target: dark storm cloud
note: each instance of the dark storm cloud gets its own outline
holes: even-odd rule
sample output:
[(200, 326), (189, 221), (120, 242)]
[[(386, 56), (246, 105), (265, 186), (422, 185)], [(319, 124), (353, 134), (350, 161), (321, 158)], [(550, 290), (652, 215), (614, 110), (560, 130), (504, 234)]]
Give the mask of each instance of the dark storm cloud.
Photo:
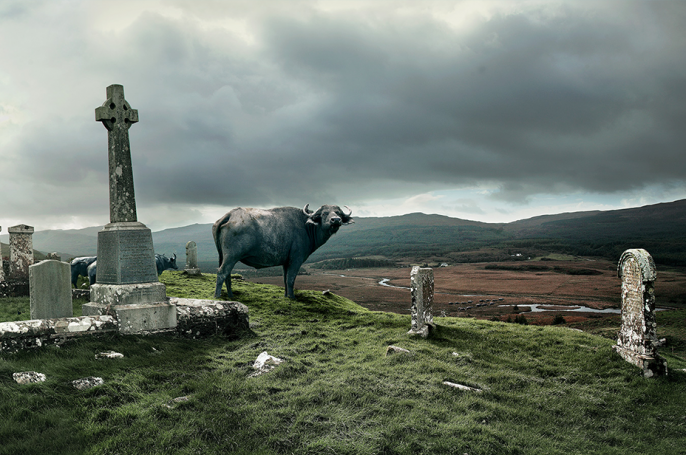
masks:
[[(4, 14), (22, 17), (10, 31), (19, 35), (28, 22), (53, 14), (51, 26), (39, 31), (23, 46), (2, 51), (24, 70), (6, 73), (0, 66), (0, 79), (31, 94), (15, 102), (28, 106), (51, 103), (24, 125), (4, 153), (13, 154), (2, 177), (18, 173), (35, 175), (35, 187), (48, 194), (30, 210), (49, 212), (58, 200), (67, 201), (88, 190), (92, 198), (77, 211), (89, 212), (89, 204), (106, 200), (106, 131), (93, 120), (93, 110), (103, 102), (106, 85), (122, 83), (131, 106), (139, 110), (140, 122), (130, 129), (138, 205), (268, 205), (363, 201), (370, 198), (408, 197), (423, 191), (488, 183), (501, 188), (496, 197), (519, 202), (534, 194), (579, 191), (610, 193), (658, 183), (684, 184), (686, 161), (682, 159), (686, 135), (686, 10), (680, 2), (525, 2), (509, 10), (494, 3), (490, 14), (458, 27), (439, 12), (449, 10), (443, 2), (433, 15), (419, 10), (406, 14), (390, 2), (385, 9), (325, 11), (308, 2), (275, 3), (273, 8), (237, 3), (174, 3), (182, 8), (181, 16), (144, 11), (124, 27), (111, 29), (87, 25), (87, 13), (47, 11), (45, 6), (27, 19), (27, 9), (8, 8)], [(455, 204), (461, 210), (481, 214), (481, 209), (467, 200)], [(244, 30), (222, 24), (221, 18), (244, 19)], [(49, 191), (63, 185), (64, 193)]]

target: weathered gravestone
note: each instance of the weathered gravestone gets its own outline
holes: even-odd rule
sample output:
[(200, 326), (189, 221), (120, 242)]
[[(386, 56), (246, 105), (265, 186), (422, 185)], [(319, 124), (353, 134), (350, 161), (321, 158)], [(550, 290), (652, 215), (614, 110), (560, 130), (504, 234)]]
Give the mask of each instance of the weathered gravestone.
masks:
[(186, 274), (196, 276), (202, 274), (197, 264), (197, 246), (195, 241), (189, 241), (186, 245), (186, 263), (184, 271)]
[(656, 270), (654, 262), (650, 254), (645, 249), (628, 249), (622, 255), (618, 264), (618, 275), (622, 280), (621, 295), (622, 301), (621, 318), (622, 322), (618, 337), (617, 344), (612, 348), (617, 352), (627, 361), (642, 368), (645, 377), (650, 377), (656, 375), (667, 375), (667, 368), (666, 361), (658, 355), (656, 346), (658, 342), (656, 331), (654, 283), (656, 276)]
[(165, 285), (158, 282), (151, 231), (137, 219), (129, 138), (128, 130), (132, 124), (138, 122), (138, 112), (125, 100), (123, 86), (112, 85), (107, 88), (107, 100), (95, 110), (96, 121), (101, 121), (108, 132), (109, 185), (110, 193), (110, 222), (98, 233), (97, 262), (97, 284), (91, 285), (91, 301), (83, 306), (83, 315), (99, 315), (111, 310), (115, 313), (122, 333), (145, 333), (173, 329), (176, 325), (176, 307), (167, 301)]
[(29, 273), (29, 266), (33, 264), (34, 260), (32, 241), (32, 234), (35, 232), (33, 226), (21, 225), (13, 226), (8, 229), (9, 234), (10, 258), (10, 273), (9, 280), (17, 282), (21, 282), (28, 281)]
[(47, 319), (69, 317), (73, 317), (71, 282), (71, 268), (68, 263), (52, 260), (44, 260), (29, 267), (30, 319)]
[(415, 265), (411, 271), (411, 294), (412, 298), (411, 315), (412, 320), (409, 334), (418, 335), (426, 338), (434, 325), (432, 311), (434, 292), (434, 277), (432, 268), (421, 268)]

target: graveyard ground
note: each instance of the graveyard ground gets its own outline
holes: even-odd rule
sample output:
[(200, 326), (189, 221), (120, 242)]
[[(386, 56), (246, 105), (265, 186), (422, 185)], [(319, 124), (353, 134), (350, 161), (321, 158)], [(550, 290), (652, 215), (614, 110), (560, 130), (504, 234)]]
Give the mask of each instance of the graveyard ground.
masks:
[[(251, 331), (239, 337), (190, 340), (161, 335), (147, 337), (114, 335), (0, 356), (0, 454), (31, 453), (107, 454), (164, 453), (454, 453), (459, 454), (682, 453), (686, 444), (686, 379), (686, 360), (665, 350), (671, 375), (650, 380), (612, 351), (610, 339), (557, 326), (520, 325), (461, 317), (436, 317), (437, 329), (428, 340), (407, 337), (410, 315), (371, 311), (345, 298), (316, 291), (296, 291), (297, 301), (284, 300), (280, 287), (235, 280), (236, 298), (250, 308)], [(166, 271), (161, 277), (170, 296), (212, 299), (215, 276), (206, 274), (197, 279)], [(286, 361), (267, 374), (251, 378), (251, 365), (263, 350)], [(0, 320), (28, 311), (28, 299), (1, 299)], [(29, 370), (47, 374), (44, 384), (17, 385), (11, 373)], [(73, 388), (69, 381), (88, 376), (101, 376), (106, 384), (83, 392)], [(658, 324), (686, 318), (686, 309), (658, 313)], [(95, 360), (95, 353), (111, 349), (126, 355), (123, 359)], [(483, 389), (482, 393), (466, 392), (443, 385), (443, 380)], [(407, 348), (411, 354), (384, 355), (388, 344)], [(297, 288), (305, 288), (299, 276)]]

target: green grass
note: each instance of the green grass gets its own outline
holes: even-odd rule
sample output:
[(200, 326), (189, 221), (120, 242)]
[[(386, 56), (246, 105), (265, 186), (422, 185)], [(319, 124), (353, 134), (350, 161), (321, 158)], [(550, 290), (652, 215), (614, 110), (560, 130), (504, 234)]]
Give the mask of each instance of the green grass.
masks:
[[(1, 355), (0, 366), (0, 453), (138, 454), (251, 453), (371, 454), (376, 453), (535, 454), (600, 453), (605, 454), (686, 453), (686, 373), (674, 370), (686, 367), (686, 362), (667, 353), (670, 376), (649, 380), (611, 351), (612, 340), (559, 327), (526, 326), (460, 318), (437, 318), (438, 330), (427, 340), (408, 337), (409, 316), (369, 311), (342, 297), (310, 291), (296, 291), (296, 302), (282, 298), (283, 288), (234, 280), (235, 299), (249, 306), (252, 331), (237, 339), (186, 340), (170, 336), (112, 336), (71, 342), (67, 345)], [(215, 276), (189, 277), (166, 271), (161, 277), (170, 296), (212, 298)], [(261, 377), (249, 378), (252, 363), (263, 350), (287, 361)], [(46, 373), (46, 383), (18, 386), (11, 373), (28, 370)], [(86, 376), (103, 376), (105, 385), (86, 391), (74, 390), (68, 382)], [(94, 354), (109, 349), (124, 353), (125, 359), (95, 360)], [(445, 380), (483, 389), (481, 394), (465, 392), (442, 385)], [(389, 343), (411, 350), (411, 355), (383, 356)], [(188, 402), (173, 403), (174, 397), (189, 396)]]

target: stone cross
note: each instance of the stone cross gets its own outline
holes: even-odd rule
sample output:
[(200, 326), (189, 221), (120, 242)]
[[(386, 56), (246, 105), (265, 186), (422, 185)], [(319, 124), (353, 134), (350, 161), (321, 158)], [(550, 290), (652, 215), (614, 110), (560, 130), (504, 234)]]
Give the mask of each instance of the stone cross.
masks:
[(429, 335), (429, 330), (434, 327), (432, 311), (434, 292), (434, 280), (433, 269), (414, 266), (411, 271), (411, 290), (412, 300), (411, 315), (412, 319), (411, 328), (408, 334), (419, 335), (425, 338)]
[(622, 279), (621, 296), (622, 301), (621, 316), (622, 323), (618, 336), (617, 344), (612, 348), (617, 352), (627, 361), (642, 368), (645, 377), (667, 374), (666, 361), (657, 354), (658, 339), (656, 333), (654, 284), (656, 277), (656, 270), (654, 262), (650, 254), (645, 249), (628, 249), (622, 255), (618, 264), (618, 276)]
[(129, 136), (128, 131), (132, 124), (138, 122), (138, 111), (132, 108), (125, 99), (122, 85), (115, 84), (107, 87), (106, 92), (107, 100), (95, 110), (96, 121), (101, 121), (108, 131), (108, 147), (110, 191), (110, 222), (133, 222), (137, 221)]
[(10, 250), (10, 273), (9, 280), (16, 282), (28, 282), (29, 276), (29, 266), (33, 264), (34, 260), (32, 240), (32, 234), (35, 232), (33, 226), (21, 225), (13, 226), (8, 229), (10, 236), (9, 242)]
[(69, 317), (73, 316), (71, 284), (71, 268), (69, 263), (54, 260), (44, 260), (29, 267), (30, 319), (45, 319)]
[(201, 274), (197, 264), (197, 246), (195, 241), (189, 241), (186, 245), (186, 263), (184, 271), (189, 275), (199, 275)]

